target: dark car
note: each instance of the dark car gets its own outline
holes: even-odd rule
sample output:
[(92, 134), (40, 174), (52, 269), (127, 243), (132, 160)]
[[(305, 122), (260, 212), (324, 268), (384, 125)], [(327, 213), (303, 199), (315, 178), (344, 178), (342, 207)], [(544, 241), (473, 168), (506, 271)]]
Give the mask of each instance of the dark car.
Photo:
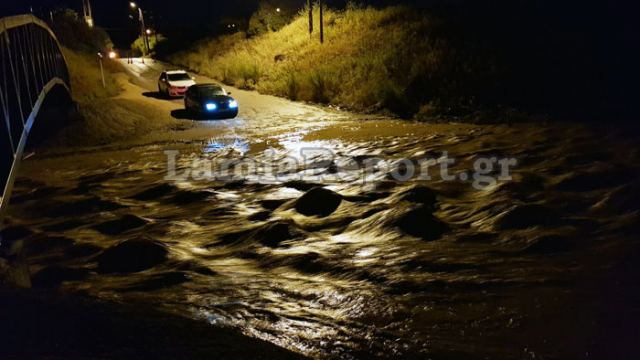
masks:
[(211, 118), (235, 118), (238, 114), (238, 104), (236, 100), (229, 96), (230, 94), (225, 91), (222, 87), (216, 84), (198, 84), (189, 87), (185, 94), (184, 101), (186, 110), (196, 115)]

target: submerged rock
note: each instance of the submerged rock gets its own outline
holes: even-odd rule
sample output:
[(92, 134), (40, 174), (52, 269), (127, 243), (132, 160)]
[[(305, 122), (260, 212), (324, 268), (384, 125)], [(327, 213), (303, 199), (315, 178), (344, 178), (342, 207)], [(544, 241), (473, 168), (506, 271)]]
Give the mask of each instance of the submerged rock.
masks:
[(34, 234), (35, 233), (25, 226), (15, 225), (16, 226), (7, 227), (1, 230), (0, 231), (0, 240), (1, 244), (5, 246), (9, 245), (18, 240), (26, 238)]
[(149, 221), (134, 215), (128, 214), (123, 216), (119, 219), (107, 221), (93, 226), (92, 228), (104, 234), (109, 235), (116, 235), (121, 234), (127, 231), (131, 230), (145, 226)]
[(600, 189), (604, 189), (614, 187), (635, 179), (636, 174), (634, 172), (627, 169), (619, 168), (613, 168), (605, 170), (588, 172), (581, 172), (573, 173), (562, 180), (555, 186), (556, 190), (570, 192), (586, 192)]
[(529, 245), (523, 250), (524, 253), (533, 254), (550, 254), (566, 252), (572, 249), (573, 245), (569, 238), (556, 235), (545, 235), (537, 238)]
[(618, 188), (606, 194), (602, 200), (592, 206), (590, 210), (600, 213), (606, 213), (608, 212), (616, 214), (621, 214), (640, 210), (640, 185), (634, 184), (630, 184)]
[(62, 203), (44, 214), (46, 216), (54, 218), (62, 217), (81, 216), (92, 213), (106, 212), (124, 208), (125, 206), (112, 201), (102, 199), (95, 196), (94, 196), (80, 200)]
[(124, 288), (124, 291), (152, 291), (177, 285), (187, 282), (190, 280), (189, 276), (183, 272), (168, 272), (166, 273), (155, 274), (145, 279), (140, 282), (128, 287)]
[(65, 249), (65, 254), (71, 257), (80, 258), (90, 256), (99, 253), (102, 249), (101, 247), (91, 244), (86, 243), (82, 244), (77, 243), (72, 246)]
[(396, 220), (395, 224), (403, 233), (420, 238), (424, 240), (430, 241), (439, 239), (441, 236), (450, 230), (449, 226), (434, 216), (430, 208), (423, 206), (421, 206), (405, 213)]
[(263, 226), (255, 230), (251, 235), (252, 238), (258, 239), (261, 244), (271, 247), (276, 247), (286, 240), (290, 240), (302, 238), (304, 234), (300, 229), (298, 229), (292, 221), (274, 221)]
[(89, 273), (88, 269), (51, 266), (41, 270), (34, 275), (32, 279), (33, 287), (52, 288), (58, 287), (63, 281), (78, 281), (86, 279)]
[(41, 227), (44, 231), (56, 232), (60, 232), (69, 230), (77, 228), (86, 225), (86, 223), (75, 219), (66, 220), (56, 223), (50, 225), (46, 225)]
[(434, 209), (436, 208), (437, 200), (437, 196), (436, 192), (429, 188), (425, 186), (416, 186), (403, 192), (400, 196), (401, 200), (424, 205), (429, 208)]
[(212, 192), (204, 191), (179, 190), (171, 198), (166, 201), (176, 205), (188, 205), (194, 203), (202, 202), (213, 196)]
[(308, 191), (314, 188), (322, 186), (320, 184), (298, 180), (290, 180), (292, 181), (288, 181), (283, 184), (284, 187), (292, 188), (299, 191)]
[(294, 222), (290, 220), (276, 220), (253, 228), (248, 230), (227, 233), (221, 236), (219, 241), (209, 245), (206, 247), (213, 247), (224, 246), (246, 242), (258, 242), (263, 245), (270, 247), (277, 247), (284, 241), (304, 238), (305, 232), (298, 228)]
[(168, 257), (168, 250), (160, 243), (152, 240), (144, 239), (136, 239), (134, 240), (127, 240), (120, 243), (105, 250), (102, 254), (98, 256), (98, 271), (102, 273), (130, 273), (137, 272), (151, 268), (166, 261)]
[(69, 238), (62, 236), (52, 236), (48, 237), (39, 237), (30, 241), (26, 242), (26, 251), (28, 255), (33, 255), (45, 253), (53, 250), (62, 248), (66, 248), (70, 247), (74, 245), (75, 241)]
[(271, 216), (271, 212), (269, 211), (259, 211), (261, 212), (257, 212), (249, 216), (248, 219), (251, 221), (264, 221), (268, 220)]
[(174, 185), (166, 184), (160, 184), (140, 192), (130, 197), (133, 199), (143, 201), (156, 200), (172, 192), (176, 191), (176, 187)]
[(524, 205), (518, 205), (509, 211), (505, 212), (498, 216), (494, 223), (494, 228), (498, 230), (523, 229), (536, 226), (545, 226), (552, 225), (558, 222), (558, 216), (554, 210), (543, 205), (533, 204), (526, 204)]
[(297, 212), (307, 216), (317, 216), (324, 217), (331, 214), (340, 206), (342, 199), (340, 195), (332, 191), (319, 187), (317, 187), (310, 190), (300, 197), (295, 203), (295, 208)]
[(275, 210), (288, 201), (284, 199), (267, 199), (259, 201), (259, 204), (264, 208), (268, 210)]

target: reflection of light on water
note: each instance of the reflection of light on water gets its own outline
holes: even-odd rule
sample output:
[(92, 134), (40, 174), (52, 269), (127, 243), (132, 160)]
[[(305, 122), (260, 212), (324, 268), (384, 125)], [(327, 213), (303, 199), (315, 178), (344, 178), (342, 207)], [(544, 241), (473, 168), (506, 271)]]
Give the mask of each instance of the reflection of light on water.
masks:
[(285, 141), (280, 141), (280, 143), (286, 150), (286, 155), (295, 158), (301, 159), (305, 156), (309, 158), (311, 157), (320, 158), (324, 155), (325, 158), (333, 159), (333, 154), (332, 147), (327, 142), (317, 141), (304, 141), (292, 139), (288, 139)]
[(281, 146), (283, 146), (286, 151), (286, 155), (297, 158), (301, 158), (301, 151), (304, 149), (330, 149), (329, 144), (325, 141), (303, 141), (303, 137), (307, 135), (308, 131), (296, 131), (298, 132), (287, 133), (286, 135), (279, 138), (279, 142)]
[(208, 143), (204, 146), (203, 151), (205, 153), (211, 153), (227, 151), (232, 151), (239, 152), (242, 156), (249, 151), (250, 147), (249, 143), (246, 139), (236, 138), (230, 139), (222, 139), (214, 138), (210, 139)]

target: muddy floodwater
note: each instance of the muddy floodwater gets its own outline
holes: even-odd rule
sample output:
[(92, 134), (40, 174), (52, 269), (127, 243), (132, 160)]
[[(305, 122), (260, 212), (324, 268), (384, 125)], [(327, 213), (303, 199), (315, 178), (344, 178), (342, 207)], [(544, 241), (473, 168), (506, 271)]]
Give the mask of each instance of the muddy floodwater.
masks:
[[(23, 238), (34, 285), (160, 309), (222, 327), (228, 327), (312, 357), (357, 357), (561, 359), (630, 355), (626, 346), (637, 338), (634, 322), (638, 314), (638, 237), (638, 137), (620, 130), (576, 125), (428, 125), (388, 120), (358, 120), (328, 110), (314, 118), (303, 110), (257, 121), (251, 111), (234, 120), (202, 122), (184, 130), (149, 136), (141, 141), (90, 148), (61, 148), (40, 152), (23, 162), (7, 221), (6, 241)], [(227, 160), (251, 159), (257, 163), (282, 162), (291, 157), (300, 161), (277, 180), (254, 171), (241, 178), (221, 179), (206, 171), (206, 164)], [(435, 173), (431, 180), (413, 178), (402, 182), (391, 175), (400, 159), (440, 158), (444, 152), (457, 161), (449, 170), (457, 179), (445, 181)], [(467, 172), (478, 157), (516, 158), (511, 179), (476, 188)], [(166, 150), (176, 151), (174, 169), (178, 175), (197, 170), (198, 175), (169, 180)], [(370, 158), (388, 159), (392, 166), (375, 172), (364, 166)], [(329, 153), (299, 159), (302, 148), (331, 149)]]

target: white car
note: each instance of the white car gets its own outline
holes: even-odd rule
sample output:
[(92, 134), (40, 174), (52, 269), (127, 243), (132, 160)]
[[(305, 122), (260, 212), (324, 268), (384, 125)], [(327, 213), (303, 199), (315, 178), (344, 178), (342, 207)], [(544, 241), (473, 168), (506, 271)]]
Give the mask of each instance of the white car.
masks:
[(185, 70), (174, 70), (172, 71), (164, 71), (160, 76), (158, 83), (158, 90), (160, 94), (169, 97), (182, 97), (189, 87), (196, 84), (195, 78), (190, 76)]

